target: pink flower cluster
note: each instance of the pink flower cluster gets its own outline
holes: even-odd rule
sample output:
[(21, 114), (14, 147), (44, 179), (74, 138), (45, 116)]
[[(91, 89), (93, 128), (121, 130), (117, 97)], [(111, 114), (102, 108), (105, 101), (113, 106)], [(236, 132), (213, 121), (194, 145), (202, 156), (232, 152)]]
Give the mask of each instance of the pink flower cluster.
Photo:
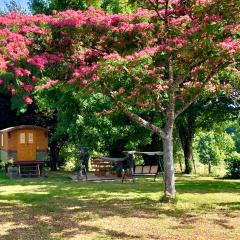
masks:
[(161, 91), (163, 91), (169, 88), (168, 87), (166, 84), (167, 83), (162, 83), (164, 84), (145, 84), (144, 87), (145, 88), (151, 89), (155, 89)]
[(173, 25), (181, 27), (184, 27), (191, 22), (192, 22), (192, 19), (187, 15), (182, 15), (184, 16), (179, 16), (176, 18), (170, 18), (169, 23), (169, 24), (173, 26)]
[(231, 54), (232, 53), (234, 53), (240, 51), (240, 41), (238, 40), (234, 40), (230, 37), (227, 38), (227, 39), (218, 45), (221, 48)]
[(209, 69), (207, 66), (196, 66), (198, 67), (194, 67), (191, 72), (193, 75), (193, 73), (197, 73), (201, 71), (205, 71)]
[(0, 16), (0, 25), (3, 26), (16, 26), (20, 27), (26, 25), (28, 25), (32, 23), (50, 23), (52, 19), (52, 16), (48, 16), (43, 14), (39, 14), (31, 16), (27, 16), (14, 12), (13, 12), (5, 16)]
[(196, 33), (200, 31), (200, 26), (199, 25), (195, 25), (190, 28), (186, 30), (186, 34), (192, 34)]
[(240, 33), (240, 25), (236, 24), (235, 25), (233, 24), (231, 25), (227, 25), (223, 28), (227, 31), (229, 31), (234, 34), (238, 34), (239, 31)]
[(14, 61), (18, 61), (22, 58), (24, 58), (28, 56), (29, 55), (29, 51), (27, 47), (27, 46), (32, 44), (32, 40), (19, 33), (12, 32), (8, 29), (6, 28), (2, 28), (4, 29), (0, 29), (0, 44), (4, 47), (5, 47), (8, 54), (7, 57), (12, 60)]
[(118, 32), (122, 33), (126, 32), (128, 33), (135, 32), (140, 33), (144, 31), (152, 30), (153, 28), (153, 24), (151, 23), (146, 22), (142, 23), (134, 24), (124, 22), (120, 24), (119, 23), (118, 27), (113, 27), (112, 30)]
[(6, 59), (1, 53), (0, 55), (0, 71), (3, 71), (7, 69)]
[(11, 60), (15, 61), (19, 61), (21, 58), (25, 58), (29, 55), (29, 51), (25, 43), (23, 42), (11, 42), (6, 45), (6, 49), (8, 54), (8, 57), (12, 59)]
[(43, 54), (32, 56), (34, 57), (29, 57), (27, 60), (27, 62), (35, 66), (39, 69), (44, 69), (45, 67), (45, 65), (50, 64), (59, 63), (63, 61), (64, 59), (64, 54), (62, 53), (43, 53)]
[(13, 87), (13, 84), (8, 84), (8, 88), (9, 92), (13, 95), (18, 95), (18, 90), (17, 92), (16, 88)]
[(32, 104), (33, 102), (32, 98), (28, 96), (24, 96), (23, 99), (24, 102), (28, 105)]
[(30, 92), (34, 89), (34, 86), (30, 84), (23, 84), (22, 88), (25, 90), (23, 91)]
[(138, 102), (135, 104), (139, 107), (146, 108), (157, 106), (155, 105), (159, 103), (151, 102)]
[(42, 35), (46, 34), (48, 32), (47, 29), (42, 28), (34, 24), (30, 26), (26, 25), (23, 25), (20, 30), (19, 33), (23, 34), (34, 33)]
[(16, 42), (20, 41), (23, 42), (27, 40), (27, 38), (21, 34), (16, 33), (12, 32), (7, 28), (2, 28), (4, 29), (0, 29), (0, 36), (6, 37), (5, 38), (6, 42), (8, 41), (12, 41)]
[(158, 52), (159, 48), (158, 46), (154, 47), (148, 47), (144, 49), (134, 53), (135, 54), (125, 56), (125, 59), (128, 60), (133, 60), (139, 58), (143, 56), (154, 56), (154, 54)]
[(80, 66), (79, 68), (74, 71), (73, 75), (74, 79), (79, 78), (89, 78), (93, 77), (93, 75), (95, 72), (97, 68), (97, 64), (95, 63), (90, 64), (92, 65), (85, 65), (85, 64)]
[[(191, 81), (181, 84), (179, 98), (184, 99), (184, 94), (191, 88), (199, 89), (203, 87), (199, 79), (199, 73), (204, 78), (215, 65), (220, 57), (214, 54), (222, 50), (225, 60), (240, 50), (240, 43), (238, 39), (230, 36), (239, 29), (239, 26), (229, 25), (225, 27), (225, 32), (204, 31), (207, 26), (217, 21), (223, 28), (225, 24), (234, 24), (234, 21), (225, 22), (225, 16), (219, 17), (217, 7), (207, 11), (207, 6), (199, 7), (190, 2), (190, 9), (179, 0), (169, 0), (168, 23), (168, 30), (164, 26), (164, 21), (157, 21), (158, 14), (148, 10), (140, 9), (134, 14), (111, 14), (91, 8), (86, 11), (78, 11), (68, 10), (64, 12), (54, 12), (52, 16), (39, 15), (25, 16), (15, 13), (0, 17), (0, 71), (8, 70), (21, 78), (22, 83), (17, 85), (13, 78), (8, 90), (13, 94), (19, 94), (23, 91), (31, 92), (37, 84), (39, 71), (32, 67), (32, 71), (36, 76), (31, 76), (31, 72), (24, 67), (25, 61), (41, 70), (51, 64), (66, 62), (66, 69), (62, 69), (64, 77), (68, 83), (78, 82), (87, 89), (91, 89), (91, 83), (99, 79), (100, 66), (104, 67), (104, 73), (118, 71), (121, 67), (114, 69), (109, 62), (114, 61), (123, 61), (129, 63), (126, 71), (130, 72), (136, 67), (134, 60), (144, 57), (155, 57), (157, 53), (162, 53), (157, 61), (150, 61), (139, 70), (142, 74), (133, 74), (133, 88), (128, 97), (139, 100), (139, 96), (145, 91), (154, 95), (160, 94), (169, 87), (165, 75), (161, 75), (163, 68), (158, 68), (153, 64), (159, 64), (167, 66), (167, 59), (172, 51), (174, 70), (174, 76), (184, 76), (189, 70), (190, 66), (194, 66), (207, 51), (211, 52), (211, 47), (218, 51), (212, 51), (213, 58), (209, 53), (209, 59), (214, 59), (212, 63), (206, 61), (193, 68), (191, 74)], [(160, 5), (159, 15), (164, 17), (166, 12), (162, 5), (167, 2), (164, 0), (150, 1)], [(57, 84), (59, 80), (51, 80), (44, 84), (35, 88), (48, 88)], [(150, 107), (157, 103), (148, 100), (139, 101), (138, 105), (144, 107)], [(196, 0), (195, 3), (204, 5), (212, 4), (215, 0)], [(123, 87), (115, 91), (116, 95), (128, 95)], [(23, 100), (28, 104), (32, 104), (32, 99), (27, 96)], [(58, 30), (59, 34), (50, 34), (53, 28)], [(43, 40), (34, 42), (40, 35)], [(160, 84), (159, 80), (166, 82)], [(0, 79), (0, 85), (4, 83)], [(147, 82), (143, 79), (147, 77)], [(223, 38), (227, 38), (222, 42)]]
[(110, 54), (105, 54), (103, 58), (104, 59), (106, 60), (111, 59), (117, 59), (122, 57), (117, 53), (112, 53)]
[(125, 92), (125, 88), (122, 87), (117, 90), (112, 92), (111, 95), (114, 97), (118, 95), (123, 94)]
[(207, 15), (209, 16), (205, 16), (203, 19), (204, 21), (209, 23), (212, 22), (217, 22), (222, 20), (222, 18), (220, 16), (216, 15)]
[(39, 86), (34, 87), (37, 89), (47, 89), (55, 85), (60, 81), (58, 80), (49, 80), (47, 83)]
[(185, 37), (175, 37), (173, 38), (168, 38), (166, 39), (166, 43), (170, 45), (170, 47), (173, 43), (176, 47), (177, 48), (182, 48), (183, 46), (187, 41)]
[(28, 76), (32, 73), (28, 70), (23, 68), (17, 67), (13, 67), (13, 71), (15, 75), (20, 76)]
[(210, 4), (214, 2), (214, 0), (197, 0), (196, 3), (196, 5), (201, 5)]

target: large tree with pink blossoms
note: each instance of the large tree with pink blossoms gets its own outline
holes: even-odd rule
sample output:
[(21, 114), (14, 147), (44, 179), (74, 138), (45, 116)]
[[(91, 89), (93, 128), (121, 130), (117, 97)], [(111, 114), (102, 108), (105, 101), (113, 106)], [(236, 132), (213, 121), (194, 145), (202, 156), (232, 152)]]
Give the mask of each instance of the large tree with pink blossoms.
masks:
[(93, 94), (100, 93), (111, 99), (113, 106), (108, 112), (119, 110), (141, 126), (148, 129), (159, 136), (163, 142), (165, 177), (165, 195), (174, 198), (176, 193), (175, 188), (173, 156), (173, 130), (175, 119), (203, 94), (214, 95), (221, 93), (230, 93), (235, 86), (239, 87), (239, 79), (240, 73), (237, 68), (240, 51), (239, 36), (240, 32), (239, 17), (240, 8), (238, 0), (150, 0), (143, 3), (144, 7), (131, 14), (109, 14), (90, 8), (86, 11), (74, 11), (56, 12), (51, 16), (40, 15), (28, 16), (23, 16), (15, 14), (0, 18), (0, 58), (1, 84), (2, 88), (11, 92), (16, 100), (31, 104), (31, 92), (35, 89), (40, 90), (57, 86), (62, 88), (71, 87), (76, 93), (89, 92)]

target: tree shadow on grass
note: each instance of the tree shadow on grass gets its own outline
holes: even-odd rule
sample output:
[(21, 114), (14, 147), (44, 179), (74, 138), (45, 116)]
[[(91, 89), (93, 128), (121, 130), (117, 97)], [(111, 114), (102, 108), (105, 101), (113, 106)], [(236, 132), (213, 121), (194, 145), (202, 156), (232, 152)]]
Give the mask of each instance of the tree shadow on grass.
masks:
[(226, 208), (227, 208), (232, 211), (240, 211), (240, 199), (239, 202), (231, 202), (227, 203), (223, 202), (217, 204), (221, 207)]
[[(49, 239), (56, 234), (60, 234), (61, 238), (69, 238), (78, 235), (95, 233), (113, 238), (132, 239), (137, 239), (141, 237), (121, 231), (115, 230), (106, 230), (99, 227), (94, 227), (87, 224), (86, 222), (96, 217), (105, 219), (110, 216), (120, 216), (122, 217), (132, 213), (128, 211), (124, 213), (123, 208), (119, 210), (119, 206), (111, 207), (109, 209), (109, 202), (106, 204), (99, 204), (99, 201), (92, 200), (86, 203), (80, 200), (76, 200), (72, 201), (66, 198), (64, 203), (61, 199), (55, 198), (55, 201), (50, 201), (44, 202), (48, 199), (43, 199), (42, 202), (37, 201), (31, 205), (22, 205), (18, 202), (25, 200), (27, 197), (22, 194), (16, 194), (15, 199), (12, 196), (10, 199), (5, 198), (5, 201), (11, 201), (9, 202), (2, 202), (4, 198), (1, 197), (0, 203), (1, 201), (0, 210), (1, 214), (0, 223), (1, 227), (6, 222), (13, 224), (13, 228), (8, 230), (6, 235), (4, 235), (2, 239)], [(75, 219), (76, 213), (78, 216), (77, 220)], [(78, 207), (77, 211), (74, 207)], [(152, 217), (152, 214), (147, 216)], [(14, 199), (17, 202), (13, 202)]]
[[(62, 238), (68, 238), (80, 235), (95, 233), (112, 239), (116, 238), (129, 239), (137, 239), (141, 236), (122, 231), (116, 227), (116, 229), (104, 229), (100, 226), (92, 226), (89, 223), (95, 219), (107, 219), (113, 217), (117, 217), (127, 221), (128, 218), (157, 219), (161, 219), (165, 216), (176, 219), (179, 223), (179, 228), (191, 229), (198, 218), (198, 213), (192, 214), (193, 211), (206, 212), (207, 210), (214, 211), (218, 207), (222, 212), (221, 208), (232, 210), (240, 211), (240, 206), (239, 202), (224, 202), (216, 203), (214, 207), (210, 204), (203, 204), (194, 209), (180, 208), (176, 205), (168, 207), (160, 203), (158, 199), (151, 197), (151, 194), (159, 194), (159, 199), (161, 194), (162, 186), (160, 181), (155, 183), (150, 180), (139, 180), (136, 184), (130, 183), (126, 183), (122, 184), (118, 182), (104, 183), (77, 183), (61, 178), (43, 180), (39, 179), (31, 180), (25, 179), (9, 181), (8, 179), (0, 179), (0, 185), (8, 188), (21, 186), (30, 187), (29, 189), (14, 193), (0, 192), (0, 225), (8, 222), (13, 224), (14, 228), (9, 228), (6, 232), (2, 239), (50, 239), (57, 234)], [(225, 182), (223, 186), (221, 181), (195, 181), (191, 182), (176, 181), (179, 192), (187, 192), (200, 194), (207, 193), (220, 192), (222, 184), (222, 192), (228, 191), (239, 194), (239, 182)], [(228, 229), (232, 227), (226, 222), (214, 222), (214, 223)], [(150, 236), (151, 231), (149, 231), (148, 239), (155, 239)], [(37, 186), (33, 191), (31, 192), (31, 186)]]
[[(123, 239), (136, 239), (139, 237), (116, 230), (105, 230), (98, 228), (93, 229), (85, 223), (95, 218), (104, 219), (111, 217), (130, 218), (159, 218), (158, 214), (166, 214), (176, 216), (176, 212), (167, 210), (155, 209), (158, 202), (146, 197), (138, 197), (135, 199), (120, 199), (117, 197), (111, 197), (108, 192), (96, 195), (95, 191), (87, 191), (83, 188), (83, 196), (81, 199), (81, 190), (70, 194), (66, 193), (66, 187), (62, 188), (54, 186), (49, 189), (46, 187), (46, 193), (43, 194), (35, 192), (31, 193), (15, 193), (0, 195), (0, 211), (2, 214), (0, 220), (0, 225), (7, 222), (13, 223), (16, 227), (15, 229), (9, 229), (7, 236), (15, 240), (19, 236), (23, 239), (30, 239), (26, 236), (31, 236), (35, 235), (34, 239), (49, 239), (52, 235), (61, 233), (61, 237), (74, 237), (74, 235), (83, 233), (84, 234), (93, 231), (101, 235), (103, 233), (111, 238), (119, 238), (121, 235)], [(178, 212), (179, 216), (185, 212)], [(28, 227), (19, 227), (16, 226), (28, 226)], [(76, 214), (79, 217), (75, 219)], [(41, 192), (44, 190), (41, 188)]]
[(228, 221), (224, 219), (216, 219), (215, 221), (214, 219), (214, 224), (218, 225), (226, 229), (227, 229), (231, 230), (235, 228), (231, 225), (230, 225)]

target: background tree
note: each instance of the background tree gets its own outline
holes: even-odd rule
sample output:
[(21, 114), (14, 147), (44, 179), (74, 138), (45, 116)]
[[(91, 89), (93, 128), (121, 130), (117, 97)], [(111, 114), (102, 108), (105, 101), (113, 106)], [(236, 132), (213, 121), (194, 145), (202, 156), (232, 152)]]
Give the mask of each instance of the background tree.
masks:
[(239, 118), (234, 122), (229, 123), (229, 124), (226, 129), (226, 132), (230, 135), (231, 135), (235, 143), (236, 149), (237, 152), (240, 153), (240, 126), (239, 122), (240, 124)]
[(44, 0), (32, 0), (28, 1), (29, 8), (32, 14), (41, 14), (41, 13), (49, 15), (49, 13), (50, 15), (52, 10), (50, 9), (48, 1)]
[(192, 170), (193, 150), (193, 141), (195, 133), (201, 130), (211, 130), (216, 123), (222, 124), (220, 123), (225, 122), (228, 120), (233, 121), (238, 119), (239, 112), (240, 108), (238, 104), (229, 97), (223, 95), (213, 99), (208, 99), (204, 98), (198, 101), (193, 104), (178, 118), (176, 122), (176, 126), (178, 131), (182, 146), (184, 154), (185, 164), (185, 173), (189, 174)]
[(208, 165), (209, 174), (213, 173), (211, 169), (212, 165), (216, 165), (219, 163), (220, 157), (220, 152), (218, 147), (216, 143), (214, 134), (211, 132), (208, 133), (200, 135), (200, 137), (198, 145), (198, 153), (200, 162), (206, 165)]
[(50, 90), (42, 89), (38, 90), (36, 97), (36, 101), (42, 112), (50, 110), (57, 113), (58, 124), (57, 125), (56, 131), (53, 137), (57, 139), (59, 135), (67, 134), (69, 141), (77, 146), (80, 144), (87, 148), (92, 152), (99, 152), (108, 154), (112, 157), (121, 157), (123, 150), (131, 150), (145, 145), (151, 143), (151, 134), (149, 130), (144, 130), (137, 125), (132, 123), (131, 121), (122, 114), (116, 111), (107, 112), (105, 109), (112, 103), (108, 99), (99, 94), (88, 94), (88, 92), (76, 94), (71, 89), (62, 91), (57, 87)]
[(89, 6), (93, 6), (96, 8), (102, 9), (108, 12), (115, 13), (127, 13), (131, 12), (136, 9), (137, 4), (135, 3), (131, 3), (125, 0), (30, 0), (28, 4), (29, 4), (29, 8), (32, 13), (35, 14), (42, 13), (47, 14), (51, 14), (53, 10), (62, 11), (69, 9), (76, 10), (86, 10)]
[(226, 157), (225, 162), (226, 162), (227, 170), (228, 177), (239, 179), (240, 177), (240, 154), (238, 152), (234, 152), (232, 153)]
[(198, 133), (196, 141), (197, 141), (196, 147), (197, 149), (198, 155), (200, 162), (206, 165), (208, 165), (209, 173), (210, 175), (212, 172), (212, 166), (216, 166), (218, 165), (226, 159), (230, 155), (235, 151), (235, 147), (234, 142), (229, 134), (225, 133), (227, 132), (207, 131), (209, 132), (202, 132)]
[(5, 4), (5, 8), (0, 10), (0, 15), (5, 15), (11, 12), (16, 12), (24, 14), (28, 14), (28, 12), (26, 8), (25, 10), (17, 0), (11, 0), (8, 2), (4, 2)]

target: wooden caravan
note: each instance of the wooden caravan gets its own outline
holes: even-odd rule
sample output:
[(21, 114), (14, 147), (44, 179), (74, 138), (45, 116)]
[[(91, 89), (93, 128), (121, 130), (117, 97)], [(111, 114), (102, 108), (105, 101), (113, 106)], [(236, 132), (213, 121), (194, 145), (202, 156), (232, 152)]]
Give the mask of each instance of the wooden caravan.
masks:
[(0, 131), (0, 158), (6, 165), (9, 161), (13, 161), (13, 164), (20, 165), (27, 165), (36, 163), (40, 163), (44, 162), (47, 158), (48, 142), (48, 134), (47, 129), (41, 127), (29, 125), (20, 125), (22, 126), (11, 127)]

